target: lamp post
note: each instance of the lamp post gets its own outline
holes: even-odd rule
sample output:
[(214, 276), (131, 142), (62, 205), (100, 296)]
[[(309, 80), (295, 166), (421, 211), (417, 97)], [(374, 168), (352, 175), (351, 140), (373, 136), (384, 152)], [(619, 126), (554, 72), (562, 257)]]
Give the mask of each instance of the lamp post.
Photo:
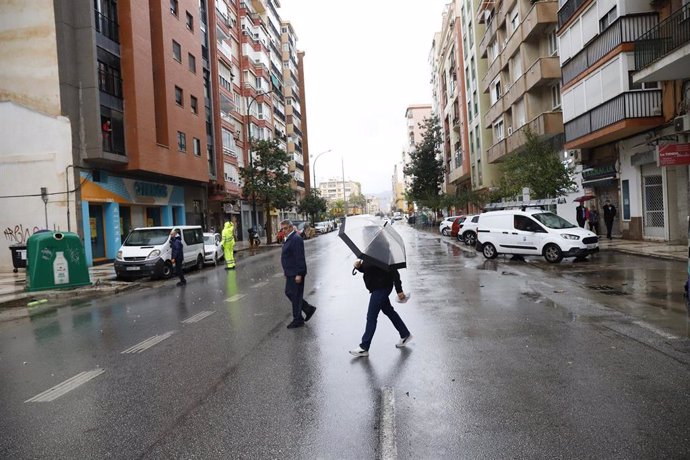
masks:
[(47, 189), (46, 187), (41, 187), (41, 196), (43, 203), (44, 201), (45, 221), (45, 228), (48, 229), (48, 219), (47, 208), (47, 204), (49, 200), (48, 196)]
[(323, 152), (317, 154), (314, 159), (312, 168), (313, 172), (313, 181), (312, 188), (316, 188), (316, 172), (315, 168), (316, 162), (320, 156), (326, 153), (328, 153), (332, 151), (332, 149), (330, 149)]
[(254, 178), (255, 172), (253, 168), (253, 155), (251, 150), (250, 125), (250, 110), (253, 103), (260, 97), (272, 93), (273, 89), (261, 92), (259, 92), (250, 98), (250, 101), (247, 107), (246, 120), (244, 125), (245, 133), (244, 141), (247, 148), (247, 152), (250, 164), (250, 168), (252, 172), (252, 209), (254, 224), (257, 228), (258, 232), (258, 217), (256, 207), (256, 198), (254, 188)]

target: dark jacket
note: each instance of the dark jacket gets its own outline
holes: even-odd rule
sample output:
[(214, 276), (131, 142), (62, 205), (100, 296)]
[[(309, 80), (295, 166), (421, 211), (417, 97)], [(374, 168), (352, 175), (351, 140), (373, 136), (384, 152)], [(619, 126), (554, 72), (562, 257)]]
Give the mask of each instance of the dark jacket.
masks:
[(294, 230), (286, 239), (282, 247), (281, 262), (284, 273), (286, 277), (303, 276), (307, 275), (307, 268), (304, 249), (304, 243), (299, 234)]
[(616, 208), (612, 205), (605, 205), (603, 206), (604, 216), (604, 220), (609, 222), (613, 220), (616, 215)]
[(360, 268), (356, 269), (363, 273), (364, 280), (366, 288), (371, 292), (380, 289), (389, 289), (394, 286), (397, 294), (403, 292), (402, 286), (399, 273), (397, 269), (392, 269), (389, 271), (384, 270), (372, 264), (365, 262), (363, 262)]
[(179, 235), (170, 239), (170, 243), (172, 251), (171, 258), (177, 262), (183, 262), (184, 258), (183, 244)]

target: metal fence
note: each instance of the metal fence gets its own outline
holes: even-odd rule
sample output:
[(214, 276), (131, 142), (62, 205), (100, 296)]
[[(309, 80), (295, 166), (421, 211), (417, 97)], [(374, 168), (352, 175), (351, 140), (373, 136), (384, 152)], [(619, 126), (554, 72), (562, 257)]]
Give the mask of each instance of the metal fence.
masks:
[(635, 66), (636, 70), (640, 70), (685, 44), (690, 42), (690, 3), (687, 4), (640, 37), (635, 42)]

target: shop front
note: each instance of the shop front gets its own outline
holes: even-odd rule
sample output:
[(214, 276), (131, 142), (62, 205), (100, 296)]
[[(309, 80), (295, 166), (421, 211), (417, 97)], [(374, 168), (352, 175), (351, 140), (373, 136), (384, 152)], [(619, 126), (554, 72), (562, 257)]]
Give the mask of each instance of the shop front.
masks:
[(89, 265), (100, 262), (114, 259), (124, 239), (131, 230), (138, 227), (181, 225), (186, 224), (184, 187), (121, 177), (100, 171), (94, 172), (81, 172), (81, 187), (82, 229), (84, 235), (86, 258)]
[[(588, 207), (590, 213), (595, 210), (599, 213), (599, 219), (598, 232), (600, 236), (606, 232), (603, 220), (603, 207), (607, 199), (620, 211), (620, 197), (618, 185), (618, 176), (615, 162), (611, 162), (583, 169), (581, 174), (582, 178), (581, 185), (585, 195), (593, 195), (595, 198), (583, 204)], [(612, 230), (612, 235), (620, 235), (621, 229), (619, 224), (620, 218), (614, 220), (614, 224)]]

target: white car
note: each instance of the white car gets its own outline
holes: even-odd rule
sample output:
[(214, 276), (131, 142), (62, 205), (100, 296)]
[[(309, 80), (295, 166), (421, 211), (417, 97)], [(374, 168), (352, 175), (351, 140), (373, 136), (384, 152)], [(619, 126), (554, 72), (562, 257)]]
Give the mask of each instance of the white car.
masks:
[(329, 228), (328, 223), (324, 221), (325, 222), (317, 222), (314, 227), (317, 233), (322, 234), (324, 234), (330, 231)]
[(217, 265), (219, 260), (223, 259), (224, 255), (223, 248), (221, 244), (221, 238), (220, 234), (216, 233), (203, 233), (204, 245), (204, 263), (209, 264)]
[(477, 247), (487, 259), (493, 259), (500, 253), (526, 256), (531, 255), (543, 256), (550, 263), (558, 263), (565, 257), (585, 258), (589, 255), (599, 251), (598, 237), (592, 232), (579, 227), (553, 213), (539, 209), (528, 209), (523, 211), (516, 210), (493, 211), (480, 214), (477, 232)]
[(475, 246), (477, 238), (477, 231), (479, 219), (479, 215), (472, 216), (468, 216), (464, 222), (462, 227), (458, 235), (458, 240), (463, 242), (467, 245), (473, 247)]
[(439, 232), (444, 236), (450, 236), (451, 232), (451, 228), (453, 223), (457, 218), (462, 216), (451, 216), (444, 218), (444, 219), (439, 225)]

